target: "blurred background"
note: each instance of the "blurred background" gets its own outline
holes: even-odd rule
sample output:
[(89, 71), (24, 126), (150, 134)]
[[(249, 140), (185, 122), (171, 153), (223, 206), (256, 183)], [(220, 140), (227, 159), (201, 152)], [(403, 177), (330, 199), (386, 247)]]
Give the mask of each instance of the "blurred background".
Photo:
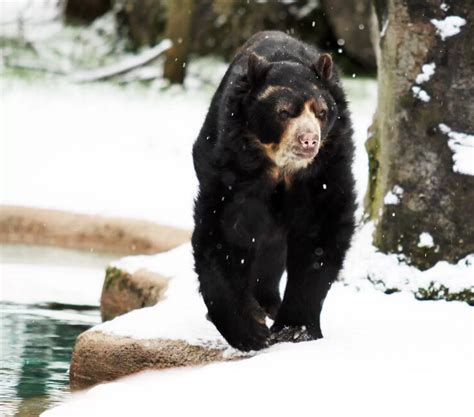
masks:
[[(120, 255), (164, 250), (170, 242), (156, 242), (152, 232), (137, 237), (138, 231), (158, 224), (176, 228), (176, 234), (187, 238), (192, 227), (192, 205), (196, 184), (191, 157), (191, 146), (198, 132), (211, 97), (236, 49), (253, 33), (265, 29), (281, 30), (330, 51), (348, 81), (349, 94), (358, 106), (357, 129), (361, 145), (375, 105), (375, 57), (370, 38), (371, 13), (369, 0), (235, 1), (211, 0), (0, 0), (0, 155), (1, 317), (2, 364), (0, 374), (0, 415), (37, 416), (41, 411), (62, 400), (67, 393), (69, 362), (76, 335), (100, 321), (99, 300), (105, 266)], [(364, 172), (359, 184), (366, 186), (366, 155), (361, 153), (360, 170)], [(121, 233), (129, 236), (124, 244), (116, 244)], [(137, 225), (137, 219), (149, 222)]]

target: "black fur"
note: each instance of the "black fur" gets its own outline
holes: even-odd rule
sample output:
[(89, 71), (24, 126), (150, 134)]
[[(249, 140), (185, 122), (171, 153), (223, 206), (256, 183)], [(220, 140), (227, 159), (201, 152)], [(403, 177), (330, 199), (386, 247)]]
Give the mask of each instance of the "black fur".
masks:
[[(337, 278), (353, 233), (355, 203), (354, 182), (351, 170), (353, 154), (352, 129), (345, 95), (336, 73), (328, 66), (332, 60), (312, 47), (280, 32), (262, 32), (252, 36), (236, 55), (213, 98), (205, 121), (193, 149), (194, 164), (200, 185), (194, 212), (195, 227), (192, 239), (196, 271), (199, 277), (201, 292), (208, 309), (210, 319), (231, 345), (242, 350), (260, 349), (268, 344), (271, 334), (264, 321), (266, 315), (276, 318), (271, 333), (295, 331), (291, 334), (301, 334), (301, 327), (306, 327), (304, 340), (321, 338), (320, 315), (323, 302), (331, 285)], [(278, 142), (282, 128), (272, 104), (261, 104), (256, 97), (270, 85), (290, 86), (300, 95), (292, 100), (292, 111), (297, 115), (305, 99), (314, 93), (313, 84), (330, 105), (322, 134), (323, 146), (309, 166), (293, 174), (288, 182), (283, 174), (277, 181), (269, 174), (274, 166), (255, 139), (263, 143)], [(281, 302), (278, 287), (284, 269), (288, 272), (287, 288)]]

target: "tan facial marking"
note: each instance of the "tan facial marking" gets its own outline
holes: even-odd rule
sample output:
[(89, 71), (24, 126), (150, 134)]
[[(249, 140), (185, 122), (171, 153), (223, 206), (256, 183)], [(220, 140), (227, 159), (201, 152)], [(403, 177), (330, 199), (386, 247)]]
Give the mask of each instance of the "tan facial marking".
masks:
[(288, 87), (282, 86), (270, 86), (262, 92), (258, 97), (258, 100), (262, 100), (266, 99), (272, 95), (272, 94), (283, 91), (292, 91), (292, 89)]

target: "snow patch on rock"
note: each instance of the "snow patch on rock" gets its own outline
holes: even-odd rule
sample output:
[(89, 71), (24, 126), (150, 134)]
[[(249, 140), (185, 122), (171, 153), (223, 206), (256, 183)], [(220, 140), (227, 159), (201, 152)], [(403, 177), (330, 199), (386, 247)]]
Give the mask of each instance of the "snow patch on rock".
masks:
[(465, 133), (453, 131), (450, 127), (442, 123), (438, 125), (441, 132), (449, 137), (448, 145), (453, 152), (453, 171), (465, 175), (474, 175), (474, 135), (470, 135)]
[(387, 205), (392, 205), (399, 204), (404, 191), (402, 187), (395, 185), (392, 190), (391, 190), (385, 195), (384, 200), (384, 204)]
[(425, 90), (421, 89), (421, 87), (417, 86), (413, 86), (412, 88), (413, 96), (417, 98), (424, 102), (429, 102), (431, 98)]
[(434, 62), (427, 64), (423, 64), (421, 73), (417, 75), (416, 80), (416, 84), (421, 84), (429, 80), (431, 77), (435, 72), (436, 65)]
[(453, 265), (442, 260), (428, 270), (422, 271), (413, 266), (408, 265), (402, 255), (396, 254), (385, 254), (378, 251), (372, 244), (372, 237), (375, 227), (371, 221), (363, 226), (354, 237), (352, 245), (347, 255), (344, 268), (340, 275), (341, 279), (349, 285), (354, 285), (359, 288), (371, 287), (375, 284), (376, 288), (383, 290), (392, 289), (399, 291), (407, 291), (416, 294), (420, 288), (428, 288), (433, 285), (444, 286), (454, 293), (466, 290), (474, 291), (474, 254), (470, 254)]
[(423, 247), (430, 248), (434, 247), (434, 241), (432, 236), (427, 232), (424, 232), (420, 234), (419, 238), (418, 247)]
[(465, 25), (467, 21), (463, 18), (458, 16), (449, 16), (442, 20), (431, 19), (431, 23), (435, 26), (437, 30), (437, 34), (440, 36), (443, 41), (447, 38), (456, 35), (461, 32), (461, 27)]

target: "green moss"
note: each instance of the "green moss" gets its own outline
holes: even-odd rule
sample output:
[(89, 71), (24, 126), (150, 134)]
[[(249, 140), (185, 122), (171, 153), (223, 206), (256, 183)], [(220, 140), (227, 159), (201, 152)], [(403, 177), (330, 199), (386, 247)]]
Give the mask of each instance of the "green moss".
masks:
[(115, 284), (115, 283), (123, 277), (125, 273), (121, 270), (115, 267), (111, 266), (108, 266), (106, 270), (106, 274), (104, 282), (104, 287), (105, 289), (109, 289), (111, 285)]
[(368, 154), (369, 166), (368, 186), (364, 202), (366, 212), (371, 220), (375, 219), (377, 212), (377, 202), (380, 197), (376, 195), (381, 193), (380, 188), (378, 185), (378, 180), (380, 177), (380, 146), (378, 138), (378, 130), (373, 127), (378, 122), (375, 120), (371, 128), (371, 132), (372, 134), (366, 142), (365, 146)]
[(419, 300), (435, 300), (458, 301), (465, 302), (474, 307), (474, 289), (468, 288), (458, 292), (453, 292), (448, 288), (443, 285), (437, 285), (432, 281), (428, 287), (429, 288), (419, 288), (415, 293), (415, 297)]

